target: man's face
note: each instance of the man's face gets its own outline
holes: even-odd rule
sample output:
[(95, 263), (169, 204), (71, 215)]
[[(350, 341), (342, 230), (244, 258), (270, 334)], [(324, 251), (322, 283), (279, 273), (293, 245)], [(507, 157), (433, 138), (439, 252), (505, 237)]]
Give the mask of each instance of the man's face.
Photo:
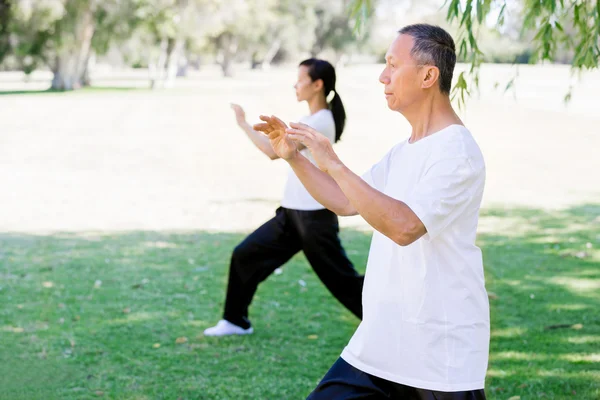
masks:
[(422, 86), (421, 67), (416, 60), (413, 59), (410, 54), (413, 44), (413, 38), (408, 35), (401, 34), (391, 44), (386, 55), (386, 66), (379, 78), (380, 82), (384, 84), (384, 90), (388, 106), (392, 110), (401, 112), (423, 96), (424, 92)]

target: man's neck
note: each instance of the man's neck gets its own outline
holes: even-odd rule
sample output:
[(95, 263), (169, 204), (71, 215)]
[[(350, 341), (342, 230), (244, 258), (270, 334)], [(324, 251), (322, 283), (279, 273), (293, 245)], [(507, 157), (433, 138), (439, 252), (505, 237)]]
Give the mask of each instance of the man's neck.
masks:
[(407, 112), (403, 113), (411, 125), (412, 129), (411, 136), (408, 142), (413, 143), (423, 138), (442, 130), (453, 124), (463, 125), (462, 121), (454, 111), (448, 96), (436, 93), (411, 107)]

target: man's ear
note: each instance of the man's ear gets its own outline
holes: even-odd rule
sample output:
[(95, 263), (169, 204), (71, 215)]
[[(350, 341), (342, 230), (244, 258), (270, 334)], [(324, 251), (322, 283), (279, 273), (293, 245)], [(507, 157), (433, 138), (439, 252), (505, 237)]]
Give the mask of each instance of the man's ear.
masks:
[(424, 66), (422, 73), (422, 88), (426, 89), (434, 86), (438, 82), (439, 78), (440, 72), (438, 68), (434, 66)]

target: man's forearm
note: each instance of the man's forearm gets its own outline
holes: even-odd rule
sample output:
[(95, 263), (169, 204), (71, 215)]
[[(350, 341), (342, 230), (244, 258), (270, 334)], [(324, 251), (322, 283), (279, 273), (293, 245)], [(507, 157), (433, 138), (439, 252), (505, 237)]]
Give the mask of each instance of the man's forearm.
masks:
[(355, 215), (356, 212), (334, 179), (314, 165), (305, 157), (298, 153), (293, 159), (288, 161), (293, 170), (309, 193), (321, 204), (328, 209), (339, 215)]
[(424, 226), (418, 218), (406, 204), (387, 195), (373, 188), (359, 176), (344, 166), (327, 171), (346, 198), (357, 212), (374, 228), (400, 245), (408, 245), (426, 233)]

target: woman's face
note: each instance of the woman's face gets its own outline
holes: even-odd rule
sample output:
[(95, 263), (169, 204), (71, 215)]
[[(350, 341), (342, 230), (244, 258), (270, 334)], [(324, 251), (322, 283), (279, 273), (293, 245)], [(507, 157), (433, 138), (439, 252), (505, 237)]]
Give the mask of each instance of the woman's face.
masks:
[(323, 88), (323, 84), (321, 80), (312, 81), (312, 80), (309, 74), (309, 67), (301, 65), (298, 69), (298, 78), (296, 83), (294, 87), (296, 91), (297, 101), (308, 101), (320, 92), (321, 92)]

